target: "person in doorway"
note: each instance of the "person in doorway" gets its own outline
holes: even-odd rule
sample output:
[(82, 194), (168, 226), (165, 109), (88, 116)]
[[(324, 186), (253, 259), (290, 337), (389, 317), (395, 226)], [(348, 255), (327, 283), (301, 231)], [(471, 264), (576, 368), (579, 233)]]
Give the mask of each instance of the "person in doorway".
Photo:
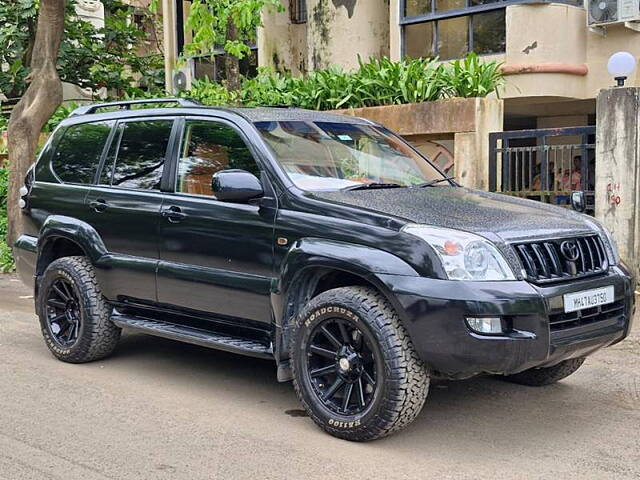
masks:
[(561, 171), (561, 175), (558, 181), (558, 189), (564, 193), (557, 196), (556, 199), (556, 203), (560, 205), (568, 205), (570, 202), (570, 193), (581, 189), (582, 181), (581, 168), (582, 158), (578, 155), (573, 158), (572, 168)]
[[(554, 162), (550, 161), (547, 165), (548, 177), (548, 190), (552, 190), (555, 183), (555, 166)], [(542, 179), (542, 174), (541, 170), (542, 166), (541, 164), (538, 168), (538, 172), (533, 179), (532, 186), (532, 191), (539, 191), (543, 190)]]
[(561, 178), (559, 188), (564, 191), (569, 192), (579, 190), (581, 189), (582, 180), (581, 169), (581, 165), (582, 161), (581, 156), (577, 155), (573, 159), (572, 169), (565, 169)]

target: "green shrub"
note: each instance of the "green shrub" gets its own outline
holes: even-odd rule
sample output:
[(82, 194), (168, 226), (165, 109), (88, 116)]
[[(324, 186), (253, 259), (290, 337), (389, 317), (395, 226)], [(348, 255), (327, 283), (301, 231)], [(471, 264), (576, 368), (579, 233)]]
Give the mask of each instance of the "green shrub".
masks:
[(295, 106), (308, 109), (327, 110), (425, 102), (452, 97), (483, 97), (497, 91), (503, 82), (499, 64), (495, 62), (481, 62), (476, 54), (471, 53), (466, 58), (448, 63), (440, 63), (435, 59), (407, 59), (397, 62), (385, 58), (359, 62), (359, 68), (353, 72), (345, 72), (336, 67), (314, 71), (303, 77), (294, 77), (287, 73), (281, 73), (268, 69), (260, 69), (257, 77), (244, 80), (238, 92), (230, 92), (222, 85), (206, 80), (195, 81), (191, 90), (183, 94), (209, 105), (230, 105), (239, 104), (250, 107), (259, 106)]
[(444, 89), (448, 97), (484, 97), (495, 91), (498, 93), (500, 88), (504, 82), (502, 73), (500, 69), (501, 65), (495, 61), (491, 62), (481, 62), (475, 53), (472, 53), (463, 59), (453, 61), (444, 65), (443, 74)]
[(14, 263), (11, 248), (6, 244), (7, 222), (7, 203), (8, 181), (8, 168), (0, 166), (0, 273), (7, 273), (14, 270)]

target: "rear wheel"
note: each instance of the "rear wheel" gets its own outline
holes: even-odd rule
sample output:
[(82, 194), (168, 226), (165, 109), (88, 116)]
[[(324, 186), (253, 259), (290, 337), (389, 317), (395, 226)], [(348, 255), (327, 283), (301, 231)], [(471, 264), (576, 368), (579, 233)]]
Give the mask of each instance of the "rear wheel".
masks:
[(427, 369), (418, 357), (409, 338), (396, 313), (384, 298), (374, 290), (361, 287), (344, 287), (324, 292), (310, 302), (301, 313), (292, 336), (291, 355), (295, 389), (303, 405), (313, 420), (323, 429), (336, 437), (358, 441), (374, 440), (399, 430), (412, 422), (421, 410), (427, 395), (429, 380)]
[(530, 386), (543, 386), (555, 383), (567, 377), (575, 372), (584, 362), (586, 358), (578, 358), (576, 359), (569, 359), (551, 367), (530, 369), (513, 375), (505, 376), (504, 379), (510, 382)]
[(52, 262), (46, 270), (41, 281), (38, 297), (38, 311), (43, 336), (48, 347), (55, 357), (63, 361), (73, 363), (84, 363), (102, 358), (112, 353), (120, 337), (121, 329), (110, 321), (111, 310), (102, 295), (96, 280), (93, 267), (86, 257), (65, 257)]

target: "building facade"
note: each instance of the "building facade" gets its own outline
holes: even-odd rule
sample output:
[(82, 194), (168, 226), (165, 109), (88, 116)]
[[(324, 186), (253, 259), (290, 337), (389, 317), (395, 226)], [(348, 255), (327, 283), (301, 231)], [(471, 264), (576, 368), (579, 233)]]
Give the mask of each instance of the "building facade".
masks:
[[(539, 128), (586, 125), (595, 123), (595, 99), (600, 89), (613, 85), (613, 80), (607, 71), (607, 60), (614, 52), (625, 50), (640, 58), (640, 33), (631, 26), (613, 25), (603, 29), (588, 29), (587, 12), (581, 1), (509, 0), (498, 1), (486, 0), (289, 0), (283, 13), (264, 13), (264, 28), (259, 30), (258, 51), (259, 64), (298, 73), (334, 65), (349, 69), (357, 67), (358, 58), (386, 56), (396, 60), (406, 57), (438, 57), (442, 60), (459, 58), (472, 51), (486, 58), (501, 62), (507, 78), (505, 88), (500, 94), (505, 103), (505, 129)], [(628, 81), (629, 85), (640, 85), (640, 68)], [(306, 15), (301, 18), (295, 16), (303, 4)]]

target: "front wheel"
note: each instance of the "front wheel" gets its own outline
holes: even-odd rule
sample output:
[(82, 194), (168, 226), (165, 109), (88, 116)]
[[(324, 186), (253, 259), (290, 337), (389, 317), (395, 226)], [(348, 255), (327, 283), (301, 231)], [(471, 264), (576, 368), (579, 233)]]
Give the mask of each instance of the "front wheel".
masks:
[(300, 400), (314, 422), (331, 435), (348, 440), (367, 441), (383, 437), (401, 429), (413, 421), (421, 410), (427, 395), (429, 383), (428, 371), (415, 352), (412, 343), (397, 314), (385, 299), (375, 290), (362, 287), (345, 287), (324, 292), (312, 300), (301, 312), (293, 331), (290, 352), (295, 389)]

